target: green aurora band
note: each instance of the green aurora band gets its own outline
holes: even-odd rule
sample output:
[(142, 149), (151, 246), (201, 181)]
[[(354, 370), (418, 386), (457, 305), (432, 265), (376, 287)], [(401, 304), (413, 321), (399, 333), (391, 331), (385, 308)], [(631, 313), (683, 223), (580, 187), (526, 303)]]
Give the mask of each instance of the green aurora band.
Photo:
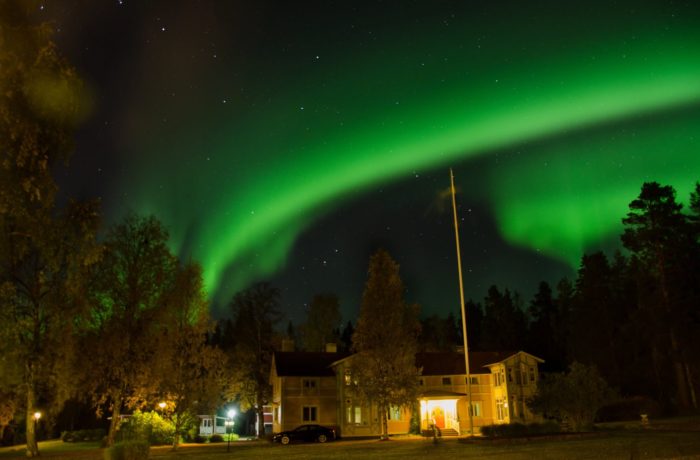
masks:
[(242, 287), (281, 268), (297, 236), (324, 213), (378, 183), (405, 178), (412, 172), (446, 167), (496, 152), (516, 151), (520, 154), (485, 171), (488, 187), (472, 193), (492, 206), (503, 237), (509, 242), (543, 252), (575, 267), (583, 251), (615, 237), (628, 205), (646, 179), (674, 184), (683, 201), (700, 175), (700, 158), (696, 141), (700, 119), (700, 27), (678, 26), (662, 35), (642, 32), (643, 27), (627, 32), (634, 40), (602, 37), (597, 42), (567, 46), (563, 51), (546, 36), (524, 48), (503, 46), (489, 54), (454, 46), (431, 54), (433, 42), (414, 52), (429, 58), (408, 60), (398, 50), (401, 44), (389, 42), (381, 53), (347, 53), (297, 79), (261, 81), (270, 87), (255, 107), (232, 97), (233, 113), (220, 108), (195, 122), (184, 117), (180, 136), (149, 142), (146, 151), (172, 152), (173, 157), (192, 158), (166, 177), (158, 177), (156, 160), (138, 160), (140, 164), (154, 162), (126, 184), (139, 212), (157, 214), (170, 229), (174, 247), (202, 262), (207, 287), (221, 302)]

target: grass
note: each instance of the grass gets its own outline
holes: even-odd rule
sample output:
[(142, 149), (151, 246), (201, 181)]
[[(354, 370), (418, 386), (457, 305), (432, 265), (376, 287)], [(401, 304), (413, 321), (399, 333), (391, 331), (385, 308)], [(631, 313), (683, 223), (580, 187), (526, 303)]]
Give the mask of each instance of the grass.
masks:
[[(647, 430), (639, 430), (637, 425), (628, 427), (633, 429), (612, 429), (583, 437), (547, 438), (524, 441), (519, 439), (494, 441), (483, 439), (465, 442), (454, 439), (445, 439), (434, 445), (431, 439), (419, 438), (395, 438), (388, 442), (379, 442), (375, 440), (350, 441), (344, 440), (322, 444), (295, 444), (287, 446), (273, 445), (263, 441), (240, 441), (231, 443), (231, 451), (227, 453), (227, 443), (209, 444), (184, 444), (175, 453), (167, 446), (151, 448), (151, 457), (160, 460), (213, 460), (238, 459), (263, 460), (288, 459), (292, 460), (335, 459), (389, 459), (404, 460), (414, 458), (423, 458), (431, 460), (475, 459), (514, 460), (538, 458), (536, 460), (563, 459), (613, 459), (700, 458), (700, 418), (686, 421), (659, 421)], [(40, 442), (41, 457), (51, 459), (102, 460), (102, 450), (94, 443), (75, 443), (67, 444), (60, 441)], [(0, 448), (0, 458), (24, 458), (24, 447)]]

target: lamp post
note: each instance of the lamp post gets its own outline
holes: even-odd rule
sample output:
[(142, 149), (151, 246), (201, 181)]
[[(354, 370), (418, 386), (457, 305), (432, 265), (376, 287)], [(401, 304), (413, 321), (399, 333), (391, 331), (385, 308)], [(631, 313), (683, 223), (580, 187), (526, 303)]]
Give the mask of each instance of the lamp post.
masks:
[(233, 418), (236, 414), (236, 411), (233, 409), (229, 409), (227, 412), (227, 419), (225, 423), (226, 427), (227, 441), (227, 452), (230, 452), (231, 430), (231, 426), (232, 427), (234, 423)]
[(34, 435), (36, 440), (38, 440), (38, 424), (39, 420), (42, 416), (42, 414), (40, 411), (36, 411), (33, 415), (34, 423)]

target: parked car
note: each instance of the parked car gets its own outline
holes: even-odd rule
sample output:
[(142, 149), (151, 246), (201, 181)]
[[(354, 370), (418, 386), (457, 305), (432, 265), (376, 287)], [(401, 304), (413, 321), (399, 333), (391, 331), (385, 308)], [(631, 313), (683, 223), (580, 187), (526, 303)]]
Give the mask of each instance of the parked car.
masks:
[(292, 441), (316, 442), (324, 443), (329, 440), (334, 440), (336, 436), (334, 429), (325, 427), (318, 425), (309, 424), (305, 425), (301, 425), (293, 430), (278, 433), (273, 436), (273, 442), (278, 442), (284, 445), (288, 444)]

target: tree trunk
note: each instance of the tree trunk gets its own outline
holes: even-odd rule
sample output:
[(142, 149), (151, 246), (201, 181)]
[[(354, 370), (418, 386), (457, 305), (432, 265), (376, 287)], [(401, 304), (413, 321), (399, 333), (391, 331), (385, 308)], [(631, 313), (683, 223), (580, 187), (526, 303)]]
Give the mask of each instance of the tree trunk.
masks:
[(381, 439), (383, 440), (387, 440), (388, 438), (388, 423), (387, 416), (388, 408), (383, 406), (380, 409), (381, 434)]
[(32, 382), (27, 387), (26, 414), (26, 446), (27, 450), (26, 455), (29, 457), (34, 457), (39, 456), (38, 446), (36, 436), (36, 427), (37, 421), (34, 415), (36, 410), (35, 393)]
[(120, 415), (122, 400), (122, 396), (120, 391), (114, 399), (113, 403), (112, 418), (110, 425), (106, 443), (106, 447), (112, 446), (114, 444), (120, 420)]
[(265, 434), (264, 427), (264, 405), (263, 407), (261, 402), (256, 410), (258, 417), (258, 438), (263, 438)]
[(172, 417), (174, 417), (174, 437), (173, 441), (172, 450), (176, 450), (178, 448), (179, 444), (180, 437), (179, 436), (182, 425), (182, 423), (181, 416), (178, 414), (174, 414), (173, 412)]

